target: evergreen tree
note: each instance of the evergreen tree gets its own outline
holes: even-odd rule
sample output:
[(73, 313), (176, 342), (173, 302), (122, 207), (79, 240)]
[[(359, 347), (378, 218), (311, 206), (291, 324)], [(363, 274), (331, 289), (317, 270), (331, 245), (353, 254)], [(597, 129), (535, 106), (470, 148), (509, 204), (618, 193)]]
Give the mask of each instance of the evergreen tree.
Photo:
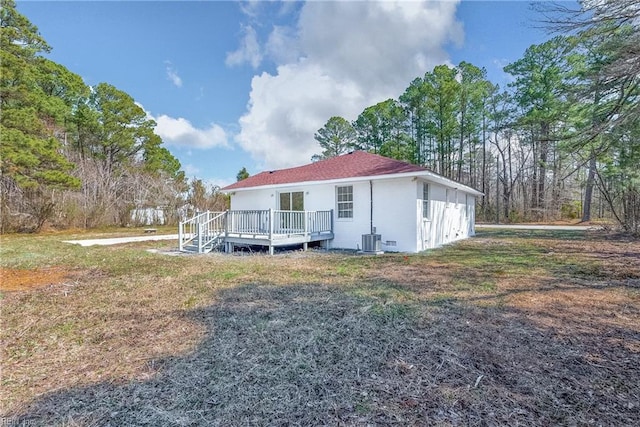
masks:
[(238, 172), (236, 176), (238, 182), (239, 181), (244, 180), (250, 176), (247, 170), (246, 171), (246, 167), (242, 167), (242, 169)]
[(559, 140), (559, 131), (558, 126), (565, 120), (564, 87), (564, 82), (566, 70), (563, 60), (565, 55), (566, 41), (563, 37), (557, 37), (540, 45), (534, 45), (528, 48), (522, 58), (506, 66), (504, 70), (515, 77), (515, 81), (509, 85), (514, 89), (514, 99), (523, 112), (519, 120), (522, 125), (529, 126), (531, 130), (534, 155), (534, 165), (532, 187), (532, 207), (534, 211), (544, 213), (546, 206), (546, 186), (549, 156), (553, 144)]
[[(2, 111), (0, 118), (0, 172), (4, 189), (11, 181), (21, 188), (57, 187), (64, 188), (77, 188), (81, 182), (69, 173), (74, 166), (61, 154), (62, 148), (56, 136), (64, 124), (65, 104), (54, 91), (48, 88), (48, 82), (42, 82), (39, 77), (50, 74), (53, 64), (36, 55), (51, 50), (35, 27), (22, 15), (17, 12), (13, 0), (2, 0), (2, 8), (0, 12), (0, 93), (0, 104)], [(59, 73), (71, 78), (77, 85), (77, 79), (63, 67), (55, 67)]]
[[(185, 184), (179, 161), (162, 144), (160, 137), (154, 133), (155, 124), (130, 96), (110, 85), (102, 83), (91, 89), (84, 84), (81, 78), (61, 65), (42, 57), (50, 48), (34, 26), (17, 11), (13, 0), (2, 0), (0, 12), (0, 98), (0, 186), (2, 205), (1, 232), (13, 229), (38, 229), (49, 219), (60, 218), (72, 225), (127, 224), (132, 207), (164, 204), (171, 200), (176, 210)], [(64, 208), (69, 212), (81, 212), (83, 218), (80, 224), (73, 219), (73, 215), (61, 215)]]
[(445, 65), (435, 66), (432, 73), (426, 73), (424, 79), (428, 110), (431, 118), (428, 126), (429, 132), (433, 137), (435, 143), (433, 148), (436, 159), (436, 172), (453, 179), (453, 169), (455, 149), (454, 140), (457, 125), (457, 102), (459, 87), (457, 79), (458, 71)]
[(341, 117), (334, 116), (329, 119), (326, 124), (315, 133), (314, 137), (322, 149), (321, 155), (314, 155), (311, 161), (316, 161), (342, 155), (352, 150), (356, 144), (356, 134), (352, 125), (345, 119)]
[[(4, 232), (10, 226), (11, 213), (26, 212), (32, 219), (33, 228), (38, 230), (54, 212), (55, 202), (51, 196), (51, 189), (79, 188), (80, 180), (72, 175), (74, 165), (65, 158), (61, 144), (57, 137), (60, 133), (64, 133), (64, 120), (67, 114), (67, 106), (62, 98), (52, 91), (50, 85), (59, 76), (51, 72), (53, 68), (51, 63), (37, 55), (51, 50), (38, 32), (37, 28), (16, 10), (14, 0), (2, 0), (0, 13), (0, 98), (0, 192), (2, 207), (0, 222), (0, 231)], [(54, 67), (67, 78), (72, 75), (63, 67)], [(41, 80), (44, 75), (50, 75), (50, 81)]]

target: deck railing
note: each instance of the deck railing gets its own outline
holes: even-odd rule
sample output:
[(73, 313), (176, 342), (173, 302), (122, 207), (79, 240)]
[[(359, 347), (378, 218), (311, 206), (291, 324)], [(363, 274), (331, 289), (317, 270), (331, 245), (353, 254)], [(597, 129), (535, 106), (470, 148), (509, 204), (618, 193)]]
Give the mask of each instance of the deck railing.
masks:
[(273, 210), (232, 210), (227, 212), (227, 233), (240, 234), (265, 235), (281, 235), (302, 234), (332, 232), (332, 211), (295, 211)]
[(319, 211), (289, 211), (268, 209), (270, 210), (231, 210), (224, 212), (205, 212), (179, 224), (179, 239), (181, 252), (188, 244), (198, 247), (198, 252), (202, 252), (204, 248), (211, 244), (216, 240), (231, 235), (267, 239), (271, 241), (280, 237), (301, 235), (305, 236), (332, 232), (333, 210)]
[(227, 233), (248, 234), (256, 235), (269, 233), (269, 210), (231, 210), (227, 212)]
[(273, 210), (273, 234), (279, 235), (306, 234), (311, 234), (315, 233), (328, 232), (332, 231), (331, 224), (331, 211), (291, 211)]

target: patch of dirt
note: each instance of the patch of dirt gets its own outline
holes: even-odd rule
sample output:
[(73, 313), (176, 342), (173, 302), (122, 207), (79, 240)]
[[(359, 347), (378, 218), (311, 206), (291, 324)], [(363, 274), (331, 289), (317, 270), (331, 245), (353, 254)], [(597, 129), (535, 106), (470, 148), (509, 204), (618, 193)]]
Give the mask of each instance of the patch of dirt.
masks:
[(33, 270), (27, 270), (4, 268), (0, 268), (0, 291), (27, 291), (61, 283), (71, 276), (71, 272), (61, 267), (54, 267), (50, 268)]

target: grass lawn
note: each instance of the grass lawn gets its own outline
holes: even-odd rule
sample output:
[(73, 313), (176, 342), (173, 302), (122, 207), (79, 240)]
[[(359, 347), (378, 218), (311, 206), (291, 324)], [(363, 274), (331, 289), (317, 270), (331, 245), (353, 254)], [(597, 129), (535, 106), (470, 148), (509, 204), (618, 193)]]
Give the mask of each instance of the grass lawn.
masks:
[(175, 242), (153, 242), (85, 248), (60, 242), (79, 235), (3, 236), (0, 247), (1, 285), (1, 333), (0, 425), (122, 426), (127, 425), (225, 426), (234, 425), (640, 425), (640, 242), (595, 232), (487, 230), (468, 240), (419, 255), (362, 256), (318, 252), (239, 256), (220, 255), (168, 256), (145, 249), (171, 249)]

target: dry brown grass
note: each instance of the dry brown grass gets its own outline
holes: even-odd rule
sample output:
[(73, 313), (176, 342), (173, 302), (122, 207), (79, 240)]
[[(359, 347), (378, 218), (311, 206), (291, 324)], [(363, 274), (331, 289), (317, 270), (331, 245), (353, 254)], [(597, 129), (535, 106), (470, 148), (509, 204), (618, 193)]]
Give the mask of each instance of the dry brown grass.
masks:
[[(107, 248), (71, 248), (46, 239), (35, 244), (20, 239), (2, 245), (3, 267), (36, 271), (48, 265), (75, 273), (56, 285), (2, 294), (2, 413), (14, 424), (36, 425), (640, 425), (640, 242), (597, 234), (491, 231), (470, 240), (422, 255), (366, 257), (340, 254), (294, 252), (276, 256), (167, 256), (143, 251), (159, 242)], [(37, 253), (54, 250), (55, 256)]]

